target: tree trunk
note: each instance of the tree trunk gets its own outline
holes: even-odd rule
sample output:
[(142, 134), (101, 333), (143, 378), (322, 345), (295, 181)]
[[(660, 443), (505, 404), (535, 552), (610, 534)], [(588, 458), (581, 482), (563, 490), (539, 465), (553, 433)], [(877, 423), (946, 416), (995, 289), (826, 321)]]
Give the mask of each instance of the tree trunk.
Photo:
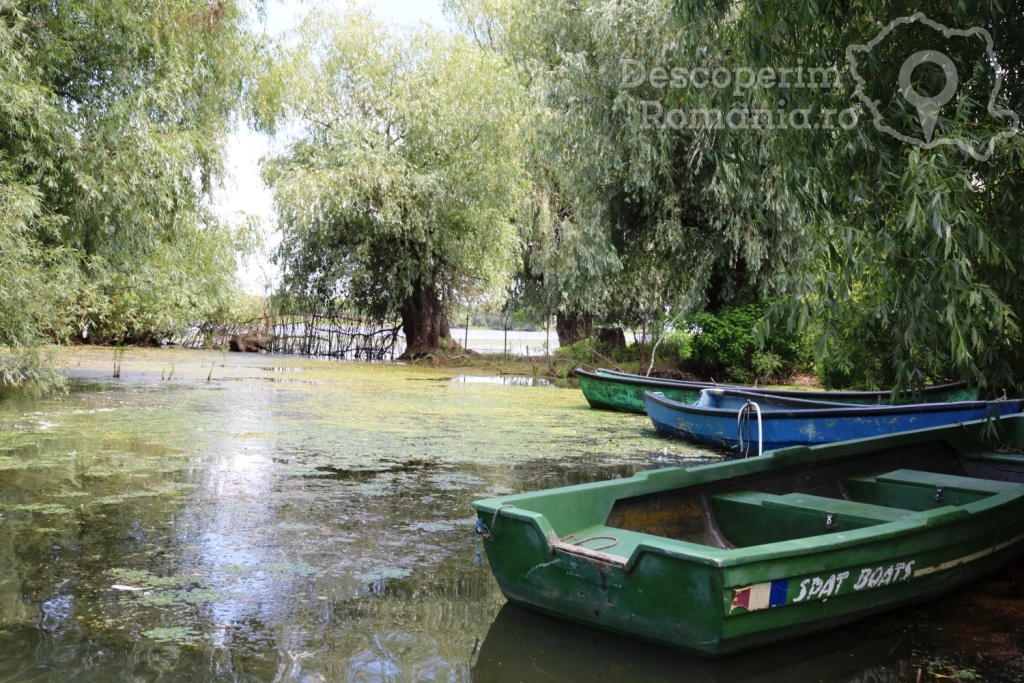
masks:
[(450, 338), (450, 329), (446, 310), (439, 297), (436, 287), (418, 283), (411, 294), (403, 303), (401, 308), (402, 328), (406, 341), (406, 348), (399, 360), (411, 360), (437, 353), (440, 337)]
[(560, 346), (566, 346), (591, 336), (593, 323), (593, 314), (581, 314), (574, 312), (563, 313), (559, 312), (556, 316), (556, 331)]

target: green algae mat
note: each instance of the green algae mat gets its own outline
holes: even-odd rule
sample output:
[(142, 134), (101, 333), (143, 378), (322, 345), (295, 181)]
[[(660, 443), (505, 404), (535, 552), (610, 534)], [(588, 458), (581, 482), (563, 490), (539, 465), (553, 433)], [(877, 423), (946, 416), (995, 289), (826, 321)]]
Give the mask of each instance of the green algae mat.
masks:
[(642, 469), (714, 459), (715, 455), (657, 437), (643, 417), (596, 415), (576, 390), (526, 378), (477, 377), (415, 366), (342, 363), (274, 356), (159, 349), (72, 349), (65, 353), (66, 373), (74, 380), (70, 393), (35, 399), (10, 396), (0, 403), (0, 652), (0, 680), (213, 679), (222, 674), (241, 679), (336, 680), (342, 671), (351, 680), (452, 680), (469, 675), (469, 654), (504, 602), (485, 567), (479, 567), (473, 543), (472, 499), (536, 488), (631, 475)]

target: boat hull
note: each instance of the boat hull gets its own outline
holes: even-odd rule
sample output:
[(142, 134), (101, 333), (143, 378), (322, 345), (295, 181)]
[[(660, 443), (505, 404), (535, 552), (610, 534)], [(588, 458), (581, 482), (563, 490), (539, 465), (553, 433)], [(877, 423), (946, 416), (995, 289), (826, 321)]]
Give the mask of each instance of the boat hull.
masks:
[(648, 391), (659, 391), (672, 400), (691, 403), (697, 400), (701, 389), (714, 386), (706, 383), (671, 382), (654, 378), (633, 378), (581, 371), (577, 369), (575, 373), (579, 380), (582, 393), (592, 408), (641, 414), (645, 413), (644, 394)]
[[(581, 390), (592, 408), (644, 414), (646, 410), (643, 394), (647, 392), (660, 392), (668, 399), (685, 403), (694, 403), (698, 398), (701, 390), (721, 386), (713, 383), (652, 378), (634, 374), (602, 370), (593, 373), (577, 369), (574, 374), (579, 378)], [(890, 404), (891, 392), (788, 390), (765, 388), (731, 387), (769, 395), (856, 405)], [(962, 384), (950, 384), (926, 388), (918, 397), (923, 402), (940, 402), (974, 400), (978, 392), (969, 390)], [(910, 401), (915, 397), (907, 392), (897, 403)]]
[[(785, 449), (762, 457), (696, 468), (647, 472), (625, 479), (475, 502), (490, 566), (505, 597), (519, 605), (631, 637), (706, 656), (720, 656), (841, 625), (940, 594), (978, 578), (1024, 552), (1024, 456), (996, 455), (982, 422), (814, 447)], [(1024, 442), (1024, 416), (1000, 421), (1005, 443)], [(794, 483), (802, 483), (818, 493), (784, 492)]]
[[(760, 410), (760, 425), (756, 410), (750, 410), (742, 432), (743, 440), (756, 450), (759, 443), (763, 451), (799, 445), (815, 445), (883, 435), (903, 431), (939, 427), (951, 424), (1019, 413), (1024, 405), (1018, 401), (1003, 401), (914, 404), (899, 406), (825, 406), (820, 403), (813, 407), (773, 405), (770, 398), (751, 395)], [(711, 401), (712, 391), (707, 391), (696, 404), (678, 402), (650, 392), (645, 395), (645, 408), (655, 428), (662, 435), (683, 438), (697, 444), (732, 449), (740, 446), (741, 431), (738, 422), (738, 413), (746, 400)]]

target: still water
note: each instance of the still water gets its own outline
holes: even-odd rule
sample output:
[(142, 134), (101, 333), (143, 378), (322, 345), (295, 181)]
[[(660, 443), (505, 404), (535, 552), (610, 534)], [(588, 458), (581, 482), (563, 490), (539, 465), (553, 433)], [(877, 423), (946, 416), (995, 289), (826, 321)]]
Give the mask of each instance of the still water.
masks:
[(479, 565), (473, 540), (472, 500), (513, 492), (630, 475), (638, 470), (715, 461), (723, 456), (657, 437), (645, 418), (589, 410), (578, 389), (540, 382), (507, 383), (415, 366), (351, 364), (269, 356), (174, 350), (130, 350), (118, 360), (109, 349), (78, 349), (65, 354), (74, 386), (68, 395), (0, 401), (0, 681), (731, 681), (866, 681), (937, 680), (971, 668), (939, 662), (903, 633), (914, 631), (913, 614), (842, 631), (797, 650), (780, 649), (724, 664), (701, 662), (506, 607), (485, 563)]

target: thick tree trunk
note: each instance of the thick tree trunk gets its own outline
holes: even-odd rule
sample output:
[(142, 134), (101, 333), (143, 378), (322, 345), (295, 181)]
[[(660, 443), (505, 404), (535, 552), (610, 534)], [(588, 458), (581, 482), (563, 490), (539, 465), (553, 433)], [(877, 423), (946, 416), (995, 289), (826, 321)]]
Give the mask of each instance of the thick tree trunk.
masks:
[(406, 342), (406, 351), (400, 356), (400, 360), (410, 360), (437, 353), (440, 337), (450, 338), (450, 330), (446, 310), (439, 297), (435, 287), (417, 284), (413, 292), (403, 303), (401, 309), (402, 327)]
[(591, 336), (593, 327), (593, 314), (581, 314), (574, 312), (565, 313), (559, 312), (556, 316), (556, 331), (560, 346), (566, 346)]

